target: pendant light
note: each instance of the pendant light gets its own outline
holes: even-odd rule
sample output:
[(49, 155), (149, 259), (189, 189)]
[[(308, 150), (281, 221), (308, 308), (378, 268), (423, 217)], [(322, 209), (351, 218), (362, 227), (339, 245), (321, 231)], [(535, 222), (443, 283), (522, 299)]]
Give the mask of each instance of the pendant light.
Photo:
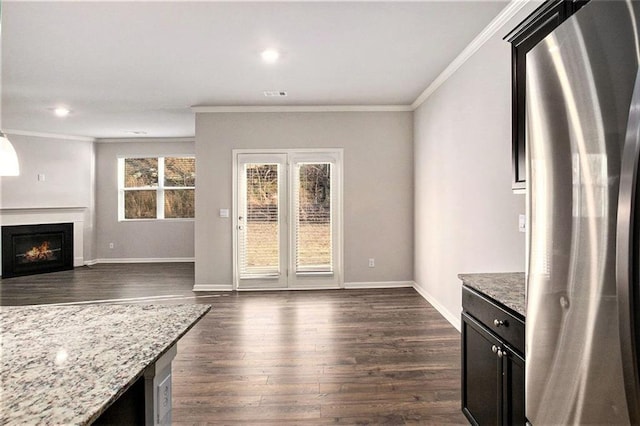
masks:
[(19, 176), (19, 165), (17, 153), (8, 138), (4, 133), (0, 132), (0, 176)]

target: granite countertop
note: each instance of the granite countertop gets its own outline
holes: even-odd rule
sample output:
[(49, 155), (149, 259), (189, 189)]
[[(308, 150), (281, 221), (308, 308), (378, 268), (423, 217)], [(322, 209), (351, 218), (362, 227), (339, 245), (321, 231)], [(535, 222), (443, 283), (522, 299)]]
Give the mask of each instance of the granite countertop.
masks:
[(0, 424), (87, 424), (92, 422), (136, 380), (142, 375), (145, 368), (155, 362), (202, 317), (210, 310), (210, 305), (112, 305), (0, 307), (0, 354), (1, 362), (0, 379)]
[(467, 274), (459, 274), (458, 276), (463, 282), (463, 284), (476, 290), (499, 302), (525, 317), (526, 316), (525, 293), (525, 274), (523, 273), (489, 273)]

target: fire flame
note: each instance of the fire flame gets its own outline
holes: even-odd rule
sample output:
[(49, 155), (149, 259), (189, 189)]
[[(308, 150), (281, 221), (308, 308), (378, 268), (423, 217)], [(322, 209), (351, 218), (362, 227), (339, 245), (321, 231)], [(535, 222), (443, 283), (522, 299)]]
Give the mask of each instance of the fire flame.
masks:
[(35, 246), (28, 250), (25, 254), (25, 260), (30, 262), (37, 261), (41, 261), (52, 260), (54, 257), (54, 253), (49, 247), (49, 241), (45, 241), (39, 246)]

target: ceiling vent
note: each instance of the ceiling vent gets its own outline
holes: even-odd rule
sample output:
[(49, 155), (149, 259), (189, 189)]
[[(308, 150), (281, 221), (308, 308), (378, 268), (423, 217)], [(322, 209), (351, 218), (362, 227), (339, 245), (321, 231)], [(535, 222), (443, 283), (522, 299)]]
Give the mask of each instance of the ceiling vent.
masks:
[(285, 91), (265, 91), (263, 92), (266, 97), (285, 97), (287, 96), (287, 92)]

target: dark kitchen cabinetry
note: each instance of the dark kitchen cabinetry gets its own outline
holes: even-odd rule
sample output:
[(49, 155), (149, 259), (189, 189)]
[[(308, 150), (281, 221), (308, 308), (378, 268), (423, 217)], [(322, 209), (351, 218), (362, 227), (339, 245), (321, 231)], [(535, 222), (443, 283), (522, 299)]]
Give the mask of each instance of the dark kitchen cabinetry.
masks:
[(524, 396), (525, 385), (524, 336), (524, 318), (502, 306), (480, 293), (468, 287), (463, 287), (462, 340), (462, 411), (472, 424), (483, 425), (525, 425)]
[(512, 162), (513, 178), (512, 185), (513, 189), (525, 189), (526, 139), (525, 129), (526, 125), (526, 54), (530, 50), (562, 23), (582, 7), (589, 0), (547, 0), (504, 38), (512, 44)]

